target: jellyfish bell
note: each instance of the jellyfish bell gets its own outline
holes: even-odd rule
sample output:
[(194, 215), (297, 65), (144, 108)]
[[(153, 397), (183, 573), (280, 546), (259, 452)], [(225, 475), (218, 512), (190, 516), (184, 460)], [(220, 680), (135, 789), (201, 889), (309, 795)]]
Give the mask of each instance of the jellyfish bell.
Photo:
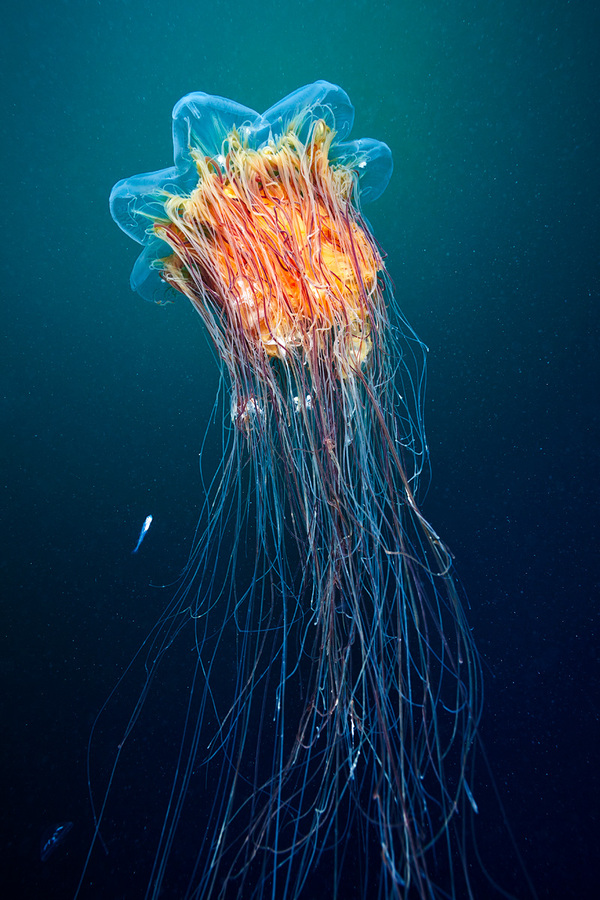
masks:
[[(160, 304), (185, 294), (201, 317), (220, 358), (228, 399), (222, 406), (223, 458), (210, 476), (193, 550), (178, 590), (152, 635), (145, 682), (126, 734), (129, 738), (161, 665), (189, 628), (193, 632), (194, 676), (147, 882), (147, 897), (159, 896), (187, 872), (187, 887), (175, 894), (192, 898), (301, 898), (327, 882), (330, 896), (341, 896), (345, 878), (366, 896), (422, 897), (469, 896), (470, 886), (464, 846), (464, 808), (473, 808), (470, 770), (480, 708), (480, 668), (445, 547), (418, 508), (416, 496), (427, 453), (422, 423), (424, 349), (396, 305), (382, 254), (361, 212), (362, 203), (379, 197), (392, 173), (390, 149), (371, 139), (348, 140), (354, 113), (347, 95), (334, 85), (321, 81), (293, 92), (262, 115), (228, 100), (199, 93), (185, 96), (173, 110), (174, 167), (120, 181), (111, 192), (111, 213), (122, 229), (145, 248), (133, 268), (131, 284), (143, 296)], [(194, 825), (197, 791), (208, 796), (208, 816)], [(177, 841), (185, 817), (191, 849), (186, 856)], [(95, 822), (99, 836), (113, 777)]]
[(246, 127), (243, 139), (236, 128), (227, 136), (217, 158), (192, 152), (199, 182), (188, 196), (174, 195), (164, 197), (164, 218), (154, 222), (152, 233), (173, 251), (160, 260), (160, 275), (168, 285), (187, 296), (212, 329), (211, 334), (224, 356), (232, 349), (243, 354), (285, 360), (289, 355), (300, 356), (310, 369), (325, 358), (343, 376), (367, 362), (371, 351), (372, 306), (378, 302), (377, 275), (383, 268), (382, 258), (352, 203), (356, 180), (353, 168), (346, 163), (330, 164), (329, 152), (335, 133), (322, 118), (314, 120), (303, 143), (298, 136), (304, 122), (299, 114), (280, 135), (257, 149), (250, 145), (250, 129)]

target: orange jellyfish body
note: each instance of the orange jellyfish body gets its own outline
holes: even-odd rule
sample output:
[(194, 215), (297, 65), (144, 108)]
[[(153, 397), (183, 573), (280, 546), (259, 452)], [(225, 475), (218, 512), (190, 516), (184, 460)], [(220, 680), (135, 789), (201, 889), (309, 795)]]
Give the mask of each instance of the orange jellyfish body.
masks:
[(214, 159), (195, 155), (199, 181), (189, 197), (171, 196), (164, 205), (169, 220), (154, 223), (155, 234), (170, 245), (174, 253), (163, 261), (163, 278), (188, 297), (202, 314), (208, 295), (226, 318), (226, 327), (235, 329), (271, 357), (283, 358), (294, 347), (308, 356), (321, 353), (335, 341), (343, 372), (361, 366), (371, 353), (371, 299), (377, 288), (377, 272), (383, 268), (382, 260), (350, 201), (354, 183), (352, 171), (344, 165), (333, 167), (328, 158), (333, 132), (319, 119), (307, 144), (302, 143), (292, 129), (260, 150), (247, 149), (235, 130), (229, 137), (227, 158)]

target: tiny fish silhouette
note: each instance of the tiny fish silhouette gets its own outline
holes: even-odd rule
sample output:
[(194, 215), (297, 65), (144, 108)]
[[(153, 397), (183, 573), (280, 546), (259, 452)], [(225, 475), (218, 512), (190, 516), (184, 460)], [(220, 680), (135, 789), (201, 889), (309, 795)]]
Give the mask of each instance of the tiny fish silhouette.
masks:
[(50, 856), (63, 842), (73, 826), (73, 822), (67, 821), (55, 825), (45, 831), (40, 844), (40, 857), (42, 862), (45, 862)]
[(135, 554), (138, 550), (146, 534), (149, 529), (153, 519), (153, 515), (148, 515), (145, 520), (142, 527), (137, 544), (131, 554)]

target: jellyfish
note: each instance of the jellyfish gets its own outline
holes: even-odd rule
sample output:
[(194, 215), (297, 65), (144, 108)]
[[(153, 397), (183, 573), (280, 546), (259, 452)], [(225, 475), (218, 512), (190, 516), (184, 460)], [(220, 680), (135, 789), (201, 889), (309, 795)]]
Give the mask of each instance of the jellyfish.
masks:
[(143, 247), (130, 278), (133, 290), (159, 305), (186, 296), (202, 320), (221, 370), (222, 384), (215, 414), (222, 442), (219, 464), (202, 474), (202, 508), (192, 550), (175, 594), (144, 647), (146, 681), (115, 757), (107, 791), (94, 810), (99, 839), (123, 748), (134, 736), (140, 712), (168, 656), (183, 651), (193, 657), (193, 675), (181, 688), (186, 706), (179, 725), (168, 724), (177, 748), (155, 822), (145, 897), (228, 898), (297, 898), (354, 896), (394, 898), (471, 896), (465, 833), (476, 806), (470, 773), (480, 714), (481, 673), (449, 551), (419, 509), (419, 486), (429, 470), (423, 425), (424, 349), (396, 303), (384, 256), (361, 210), (383, 192), (393, 171), (390, 148), (376, 139), (350, 139), (354, 110), (344, 90), (321, 80), (292, 93), (262, 114), (220, 97), (195, 92), (180, 99), (173, 111), (174, 167), (121, 180), (111, 192), (110, 209), (116, 224)]

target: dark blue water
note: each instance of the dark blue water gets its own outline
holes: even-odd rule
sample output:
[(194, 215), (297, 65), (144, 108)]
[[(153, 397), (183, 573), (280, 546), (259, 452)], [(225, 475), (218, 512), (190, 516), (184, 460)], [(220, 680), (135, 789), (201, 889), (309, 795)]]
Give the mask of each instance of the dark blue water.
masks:
[[(170, 114), (174, 102), (191, 89), (217, 93), (261, 110), (303, 83), (322, 77), (344, 86), (357, 110), (354, 134), (384, 139), (394, 152), (395, 172), (386, 194), (366, 212), (382, 245), (403, 310), (430, 350), (426, 423), (434, 473), (424, 512), (452, 549), (471, 604), (469, 616), (488, 673), (482, 735), (508, 819), (540, 898), (590, 897), (597, 886), (599, 699), (598, 648), (598, 96), (598, 12), (593, 4), (561, 2), (304, 3), (300, 5), (180, 2), (172, 9), (156, 2), (34, 2), (4, 11), (0, 30), (3, 106), (0, 122), (4, 184), (2, 308), (2, 613), (2, 804), (0, 845), (3, 897), (70, 897), (75, 887), (92, 830), (85, 769), (87, 741), (94, 716), (169, 597), (154, 586), (174, 580), (187, 558), (200, 503), (198, 452), (215, 396), (218, 373), (197, 317), (184, 301), (162, 309), (140, 301), (127, 287), (135, 250), (109, 219), (107, 196), (117, 178), (171, 164)], [(74, 827), (44, 864), (40, 859), (40, 839), (65, 820)], [(106, 840), (126, 848), (134, 868), (139, 835), (116, 829)], [(150, 511), (155, 520), (138, 554), (131, 556), (143, 520)], [(499, 822), (483, 823), (481, 841), (492, 854)], [(522, 897), (518, 873), (509, 872), (507, 885)], [(130, 897), (126, 875), (118, 896)]]

